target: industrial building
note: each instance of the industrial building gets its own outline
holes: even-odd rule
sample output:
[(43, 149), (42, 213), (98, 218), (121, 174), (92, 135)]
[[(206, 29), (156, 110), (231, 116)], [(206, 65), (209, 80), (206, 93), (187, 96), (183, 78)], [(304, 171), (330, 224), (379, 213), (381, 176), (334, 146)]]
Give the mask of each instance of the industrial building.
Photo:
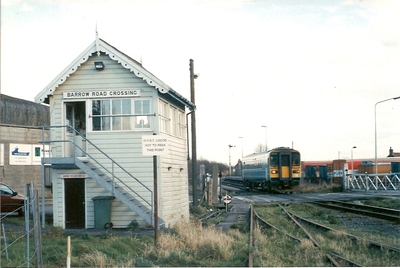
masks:
[[(0, 99), (0, 155), (1, 181), (12, 187), (16, 191), (22, 194), (24, 193), (24, 185), (33, 182), (36, 188), (41, 192), (42, 188), (42, 183), (41, 158), (43, 154), (42, 145), (40, 142), (43, 134), (47, 137), (47, 130), (43, 133), (41, 126), (49, 125), (50, 119), (49, 106), (1, 94)], [(51, 198), (51, 183), (48, 176), (48, 171), (46, 168), (44, 193), (46, 198)]]

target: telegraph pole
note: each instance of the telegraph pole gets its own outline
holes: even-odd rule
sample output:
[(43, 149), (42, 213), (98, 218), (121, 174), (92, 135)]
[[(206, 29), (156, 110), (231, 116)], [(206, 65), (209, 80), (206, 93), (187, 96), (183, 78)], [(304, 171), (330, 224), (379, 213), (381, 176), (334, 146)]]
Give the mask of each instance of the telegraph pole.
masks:
[[(193, 206), (197, 206), (198, 204), (198, 192), (197, 171), (197, 157), (196, 136), (196, 127), (195, 110), (194, 108), (191, 114), (191, 124), (192, 156), (192, 180), (193, 202)], [(193, 61), (194, 60), (190, 59), (190, 83), (191, 101), (194, 105), (195, 103), (195, 97), (194, 78), (195, 80)]]

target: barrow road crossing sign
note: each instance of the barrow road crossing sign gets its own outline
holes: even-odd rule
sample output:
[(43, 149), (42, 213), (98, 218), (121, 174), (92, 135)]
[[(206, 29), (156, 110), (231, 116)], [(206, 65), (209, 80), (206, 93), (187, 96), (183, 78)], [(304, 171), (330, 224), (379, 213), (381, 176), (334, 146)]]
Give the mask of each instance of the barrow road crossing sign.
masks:
[(151, 156), (158, 155), (167, 155), (169, 152), (169, 145), (167, 137), (162, 135), (145, 135), (147, 136), (142, 136), (142, 154)]

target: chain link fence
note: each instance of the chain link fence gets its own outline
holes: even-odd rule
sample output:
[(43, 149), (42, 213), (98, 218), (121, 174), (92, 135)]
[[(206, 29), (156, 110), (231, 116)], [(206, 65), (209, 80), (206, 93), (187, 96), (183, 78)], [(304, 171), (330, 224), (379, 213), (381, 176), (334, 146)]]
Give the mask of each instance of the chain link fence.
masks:
[[(17, 261), (16, 267), (42, 267), (41, 229), (40, 220), (38, 190), (34, 190), (33, 183), (26, 185), (24, 190), (25, 196), (24, 206), (14, 211), (1, 216), (1, 257), (3, 261), (3, 265), (7, 261), (13, 261), (14, 265)], [(14, 230), (13, 228), (9, 228), (5, 226), (4, 221), (6, 218), (11, 217), (21, 209), (24, 211), (24, 216), (25, 222), (24, 226), (18, 229), (19, 231)], [(14, 257), (18, 255), (18, 260), (11, 260), (9, 253), (10, 251), (17, 252), (17, 254), (13, 254)], [(26, 245), (21, 248), (21, 243)], [(22, 261), (19, 264), (18, 261)]]

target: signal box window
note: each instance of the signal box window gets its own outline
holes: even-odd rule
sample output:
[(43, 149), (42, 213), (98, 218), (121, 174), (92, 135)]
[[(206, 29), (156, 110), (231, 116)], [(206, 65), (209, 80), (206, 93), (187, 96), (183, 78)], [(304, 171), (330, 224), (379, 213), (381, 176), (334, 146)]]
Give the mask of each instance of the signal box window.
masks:
[(185, 138), (186, 133), (186, 129), (185, 112), (180, 109), (160, 99), (159, 104), (159, 116), (160, 120), (159, 123), (160, 131), (164, 133), (169, 134), (181, 138)]
[(111, 100), (92, 100), (92, 127), (93, 131), (122, 131), (127, 130), (150, 129), (151, 125), (150, 104), (150, 100), (136, 100), (134, 101), (130, 99), (115, 99)]
[(149, 117), (150, 111), (150, 101), (148, 100), (135, 100), (134, 103), (136, 119), (135, 120), (135, 128), (138, 129), (146, 129), (150, 128), (150, 115)]

